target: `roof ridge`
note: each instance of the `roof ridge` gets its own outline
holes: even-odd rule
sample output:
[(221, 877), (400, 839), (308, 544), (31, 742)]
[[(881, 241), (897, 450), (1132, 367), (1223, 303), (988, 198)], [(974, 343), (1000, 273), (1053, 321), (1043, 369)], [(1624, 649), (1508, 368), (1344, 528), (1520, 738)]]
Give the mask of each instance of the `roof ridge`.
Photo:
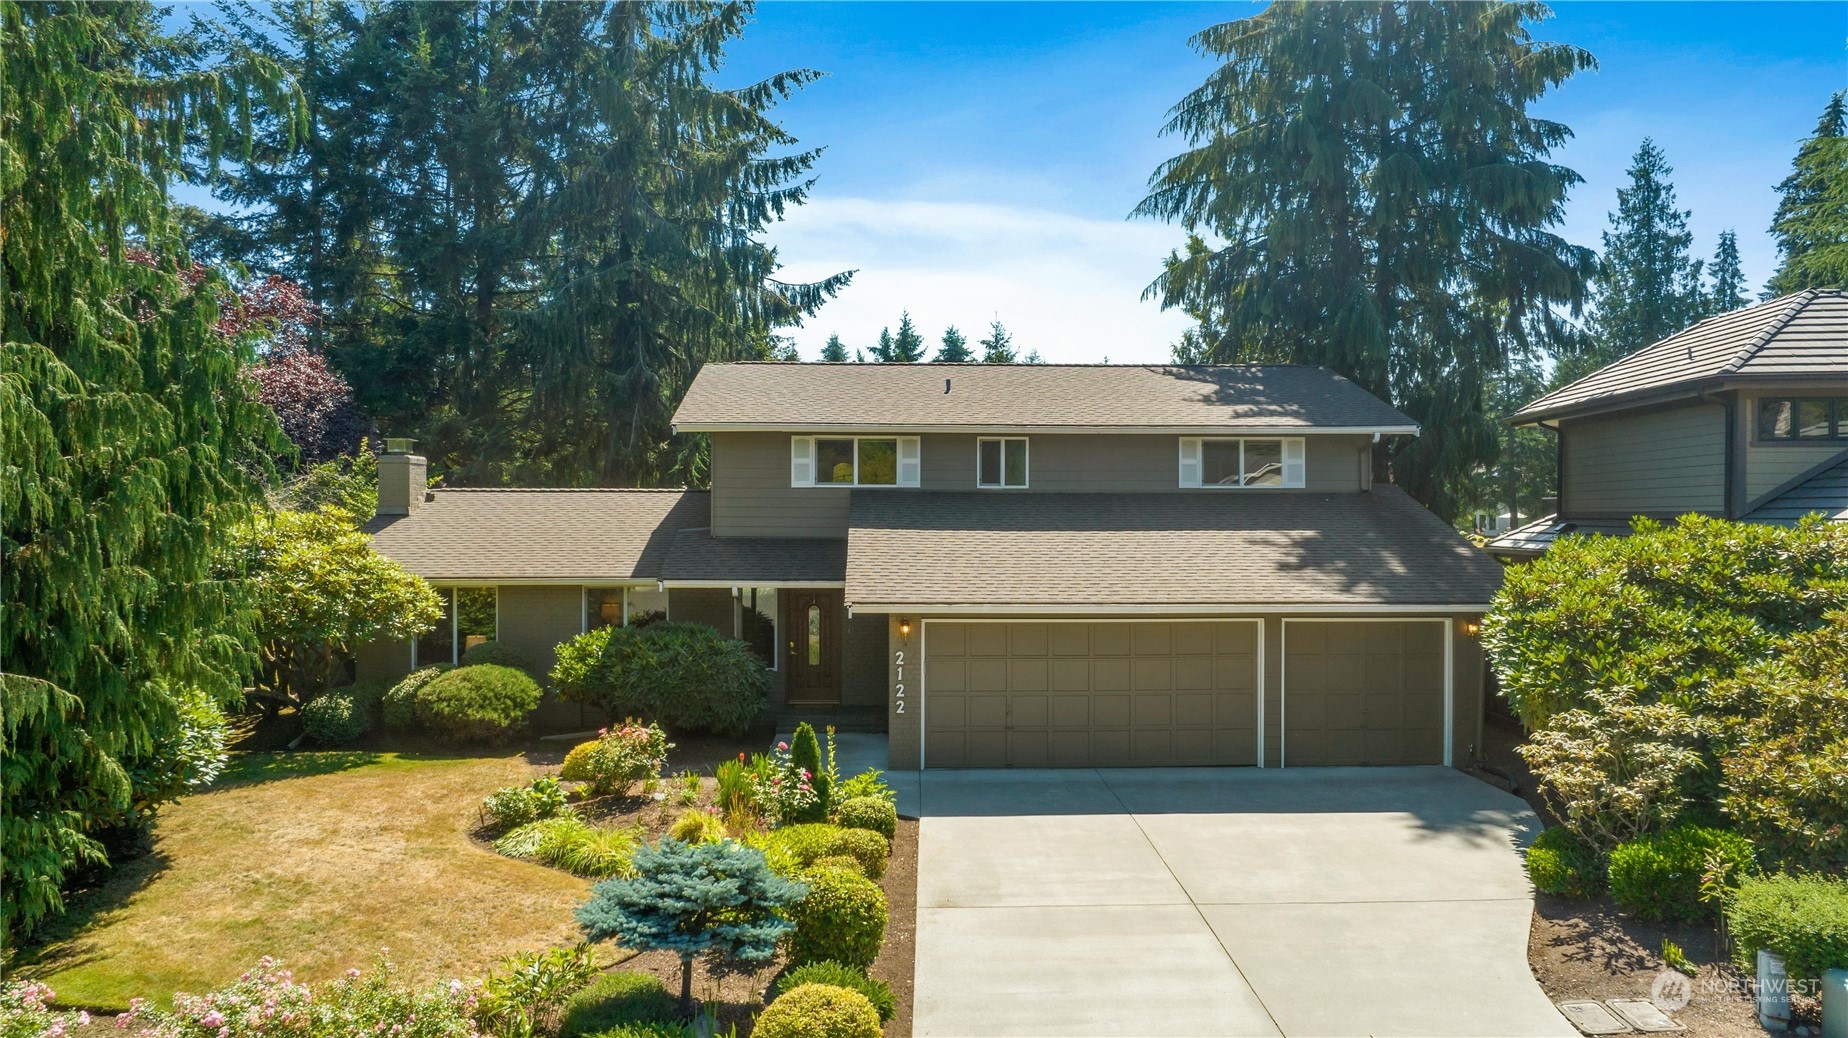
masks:
[(1816, 298), (1818, 290), (1811, 288), (1793, 293), (1784, 311), (1757, 336), (1739, 351), (1731, 361), (1720, 368), (1716, 374), (1722, 375), (1737, 373), (1749, 359), (1761, 350)]
[(1118, 363), (1092, 362), (1026, 362), (992, 363), (979, 361), (957, 362), (918, 361), (914, 362), (788, 361), (747, 360), (743, 361), (710, 361), (705, 366), (721, 367), (758, 366), (788, 368), (841, 367), (845, 368), (890, 369), (920, 368), (933, 370), (965, 368), (978, 369), (1023, 369), (1084, 368), (1137, 369), (1173, 368), (1298, 368), (1326, 370), (1335, 374), (1340, 374), (1326, 365), (1304, 363), (1252, 361), (1208, 364), (1184, 364), (1172, 362)]
[(585, 487), (437, 487), (431, 492), (438, 493), (573, 493), (598, 494), (625, 493), (668, 494), (703, 493), (710, 492), (687, 487), (675, 488), (607, 488)]

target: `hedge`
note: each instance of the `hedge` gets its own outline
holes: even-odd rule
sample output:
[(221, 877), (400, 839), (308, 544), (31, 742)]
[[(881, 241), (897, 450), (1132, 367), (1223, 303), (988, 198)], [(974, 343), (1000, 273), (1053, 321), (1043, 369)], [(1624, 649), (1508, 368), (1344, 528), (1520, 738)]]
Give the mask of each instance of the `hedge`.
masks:
[(744, 642), (724, 638), (704, 624), (663, 622), (645, 626), (605, 627), (585, 633), (559, 646), (551, 678), (562, 699), (595, 705), (612, 717), (636, 717), (657, 722), (676, 733), (703, 732), (741, 736), (766, 705), (772, 673)]

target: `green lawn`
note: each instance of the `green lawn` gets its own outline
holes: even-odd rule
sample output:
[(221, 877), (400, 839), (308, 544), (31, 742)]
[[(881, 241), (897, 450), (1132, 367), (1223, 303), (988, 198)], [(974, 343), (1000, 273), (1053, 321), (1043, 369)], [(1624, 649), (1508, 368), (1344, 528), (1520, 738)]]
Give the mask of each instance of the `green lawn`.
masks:
[(105, 887), (79, 897), (49, 943), (24, 953), (17, 972), (47, 981), (64, 1004), (100, 1009), (124, 1009), (131, 997), (168, 998), (175, 990), (198, 992), (227, 983), (266, 953), (284, 960), (303, 980), (325, 979), (372, 960), (385, 949), (407, 979), (421, 981), (478, 974), (503, 954), (578, 939), (571, 911), (587, 897), (589, 882), (554, 870), (496, 855), (473, 844), (467, 836), (481, 798), (496, 787), (530, 779), (532, 770), (522, 757), (422, 758), (360, 752), (244, 754), (214, 789), (163, 810), (155, 829), (154, 854), (121, 867)]

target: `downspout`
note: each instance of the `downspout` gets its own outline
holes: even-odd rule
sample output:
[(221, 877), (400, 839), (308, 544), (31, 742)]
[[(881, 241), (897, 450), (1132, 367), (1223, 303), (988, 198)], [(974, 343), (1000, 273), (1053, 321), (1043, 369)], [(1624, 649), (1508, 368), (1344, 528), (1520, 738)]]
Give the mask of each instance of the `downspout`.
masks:
[(1735, 452), (1737, 441), (1737, 431), (1736, 427), (1737, 411), (1736, 393), (1729, 393), (1722, 397), (1711, 397), (1706, 389), (1697, 390), (1697, 397), (1703, 401), (1720, 404), (1723, 408), (1725, 425), (1724, 450), (1725, 462), (1723, 472), (1724, 483), (1723, 494), (1724, 517), (1730, 521), (1738, 518), (1740, 511), (1737, 489)]
[(1566, 501), (1564, 493), (1563, 466), (1564, 440), (1560, 427), (1556, 425), (1549, 426), (1543, 421), (1538, 421), (1536, 426), (1555, 435), (1555, 504), (1554, 517), (1556, 521), (1564, 517), (1566, 509)]

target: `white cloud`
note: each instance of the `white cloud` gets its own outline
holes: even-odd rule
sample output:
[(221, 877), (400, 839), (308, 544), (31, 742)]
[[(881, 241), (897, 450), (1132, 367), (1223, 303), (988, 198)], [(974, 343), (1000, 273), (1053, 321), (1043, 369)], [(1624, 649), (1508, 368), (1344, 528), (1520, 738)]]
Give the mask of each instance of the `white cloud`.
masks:
[(1035, 348), (1047, 362), (1159, 362), (1168, 359), (1170, 345), (1190, 323), (1184, 315), (1141, 300), (1142, 289), (1159, 273), (1161, 259), (1183, 239), (1177, 228), (1149, 221), (1103, 220), (1047, 210), (967, 202), (880, 201), (861, 198), (818, 198), (794, 211), (770, 236), (785, 265), (779, 277), (798, 281), (857, 268), (852, 285), (792, 333), (804, 358), (815, 359), (830, 333), (838, 332), (849, 349), (871, 347), (882, 327), (893, 326), (907, 309), (933, 349), (945, 326), (956, 325), (974, 345), (996, 316), (1007, 326), (1022, 354)]

